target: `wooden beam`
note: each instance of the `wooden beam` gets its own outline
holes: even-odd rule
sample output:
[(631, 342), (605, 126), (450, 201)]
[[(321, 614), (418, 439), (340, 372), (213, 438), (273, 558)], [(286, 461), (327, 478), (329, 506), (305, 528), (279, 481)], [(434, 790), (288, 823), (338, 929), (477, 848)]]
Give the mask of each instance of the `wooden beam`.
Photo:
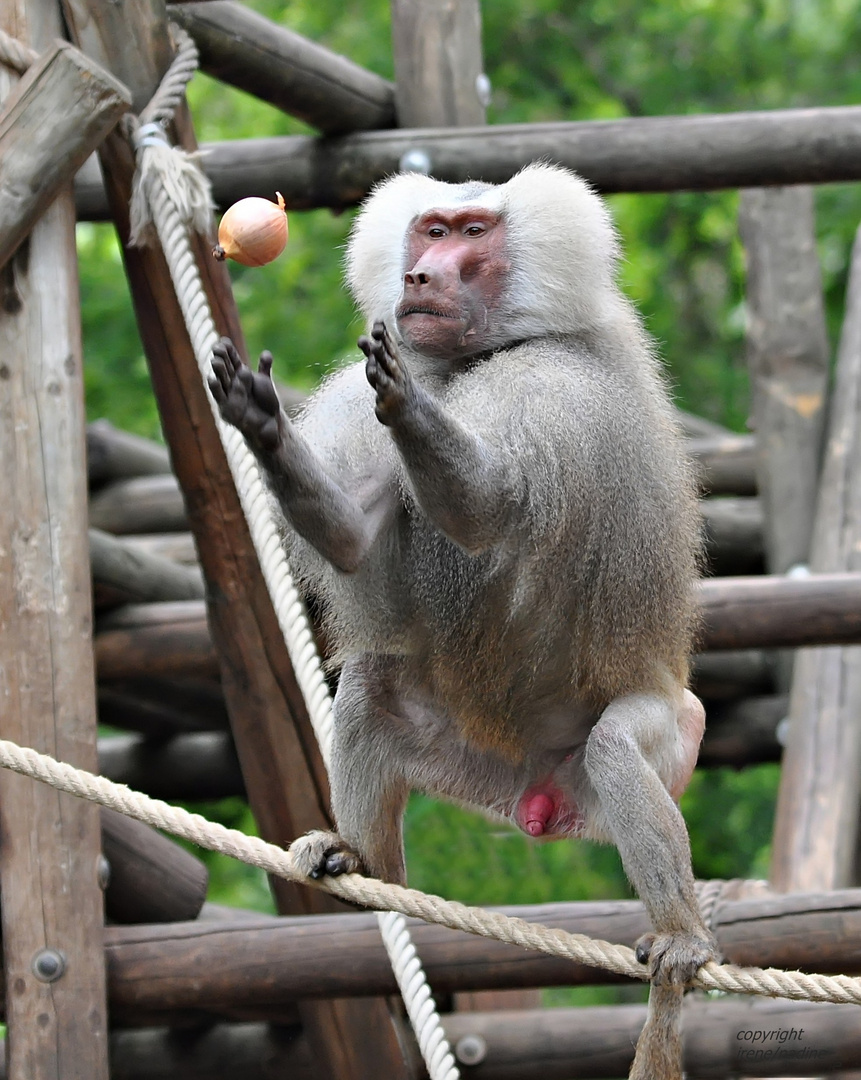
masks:
[(99, 723), (156, 738), (165, 738), (178, 733), (193, 731), (229, 730), (229, 721), (220, 684), (215, 680), (198, 679), (192, 680), (161, 679), (148, 675), (140, 680), (115, 681), (98, 687)]
[[(572, 1078), (620, 1077), (627, 1074), (637, 1037), (645, 1018), (645, 1005), (624, 1005), (608, 1007), (562, 1008), (442, 1016), (446, 1032), (471, 1077), (502, 1080), (568, 1080)], [(734, 1076), (744, 1066), (746, 1076), (799, 1075), (801, 1068), (825, 1074), (861, 1063), (861, 1053), (855, 1033), (857, 1006), (770, 1001), (761, 999), (710, 1001), (693, 996), (684, 1002), (684, 1064), (689, 1076)], [(244, 1080), (271, 1080), (277, 1076), (295, 1080), (314, 1080), (319, 1074), (309, 1048), (298, 1029), (257, 1023), (232, 1023), (191, 1029), (114, 1030), (110, 1039), (112, 1066), (126, 1080), (230, 1080), (240, 1074)]]
[(735, 497), (707, 498), (700, 500), (700, 510), (703, 520), (706, 562), (709, 573), (718, 575), (739, 574), (758, 574), (763, 572), (763, 523), (762, 506), (757, 498)]
[(163, 445), (119, 429), (103, 418), (87, 425), (87, 468), (89, 484), (93, 485), (145, 475), (162, 474), (171, 472), (168, 453)]
[(167, 532), (186, 531), (189, 527), (184, 499), (176, 477), (171, 474), (138, 476), (109, 483), (93, 494), (90, 501), (90, 522), (93, 527), (115, 534), (146, 532)]
[[(72, 196), (68, 186), (47, 209), (2, 272), (0, 315), (0, 455), (5, 473), (0, 507), (0, 680), (4, 737), (88, 770), (96, 765), (96, 732), (90, 588), (87, 578), (86, 489), (82, 355)], [(102, 893), (97, 876), (100, 845), (99, 813), (96, 807), (5, 771), (0, 778), (0, 904), (8, 1034), (8, 1080), (50, 1080), (74, 1076), (108, 1080)], [(11, 0), (0, 7), (0, 28), (38, 50), (60, 33), (59, 11), (51, 0)], [(0, 65), (0, 99), (7, 97), (16, 79)]]
[[(703, 624), (698, 639), (698, 650), (741, 650), (758, 647), (797, 647), (814, 644), (833, 645), (861, 642), (861, 572), (841, 574), (819, 574), (804, 578), (770, 576), (702, 579), (697, 588)], [(145, 677), (146, 673), (165, 675), (215, 675), (213, 648), (202, 601), (129, 605), (100, 618), (95, 643), (99, 679), (114, 680)]]
[(127, 605), (100, 618), (95, 641), (96, 670), (100, 681), (115, 681), (132, 678), (193, 676), (215, 679), (221, 671), (207, 619), (207, 610), (204, 601), (182, 601), (147, 605)]
[(130, 93), (117, 79), (65, 42), (55, 41), (32, 65), (5, 101), (0, 116), (0, 270), (51, 202), (70, 183), (78, 169), (130, 106)]
[(728, 433), (723, 435), (703, 436), (688, 439), (687, 450), (695, 464), (697, 477), (701, 491), (713, 495), (751, 496), (757, 494), (756, 463), (756, 453), (757, 439), (752, 435), (733, 435)]
[[(173, 1012), (197, 1009), (208, 1017), (243, 1016), (247, 1019), (274, 1020), (291, 1002), (321, 996), (394, 994), (396, 986), (372, 913), (284, 918), (243, 914), (232, 919), (154, 926), (109, 927), (105, 932), (112, 1016), (122, 1025), (146, 1015), (148, 1024), (162, 1024)], [(861, 889), (831, 893), (761, 896), (721, 900), (715, 914), (715, 930), (722, 953), (733, 963), (855, 975), (861, 974)], [(476, 990), (629, 982), (619, 975), (511, 945), (410, 919), (409, 925), (432, 986), (442, 994)], [(644, 906), (636, 901), (606, 901), (504, 907), (501, 911), (533, 922), (630, 945), (649, 928)], [(762, 889), (756, 882), (732, 886), (739, 891)]]
[(772, 576), (705, 579), (699, 583), (699, 597), (704, 622), (698, 643), (701, 649), (742, 649), (752, 647), (796, 647), (809, 644), (836, 645), (861, 642), (861, 572), (818, 574), (803, 578)]
[[(858, 1006), (752, 999), (711, 1000), (691, 997), (686, 1000), (682, 1018), (685, 1075), (699, 1077), (738, 1076), (768, 1076), (781, 1077), (830, 1074), (845, 1068), (861, 1067), (861, 1045), (856, 1035)], [(627, 1076), (633, 1057), (634, 1047), (647, 1013), (645, 1005), (616, 1006), (553, 1009), (449, 1016), (444, 1020), (447, 1034), (454, 1047), (483, 1047), (480, 1061), (467, 1072), (477, 1080), (591, 1080)]]
[(806, 186), (788, 188), (748, 189), (740, 193), (739, 224), (747, 255), (748, 363), (752, 381), (753, 425), (757, 434), (755, 455), (758, 486), (763, 500), (766, 565), (770, 573), (781, 573), (808, 560), (818, 486), (827, 397), (829, 357), (820, 266), (816, 245), (813, 190)]
[(789, 706), (788, 694), (771, 694), (762, 696), (747, 697), (727, 702), (708, 703), (706, 709), (707, 719), (705, 735), (698, 759), (698, 767), (704, 768), (729, 766), (738, 769), (755, 764), (780, 760), (783, 748), (781, 740)]
[(202, 71), (257, 97), (329, 135), (395, 126), (394, 88), (391, 83), (341, 56), (230, 0), (211, 0), (205, 4), (173, 4), (168, 7), (169, 16), (187, 30), (199, 48)]
[[(844, 182), (861, 180), (861, 160), (855, 151), (861, 136), (861, 106), (842, 107), (560, 123), (362, 133), (332, 140), (298, 136), (204, 144), (204, 166), (213, 183), (215, 200), (222, 208), (247, 195), (270, 197), (273, 190), (281, 190), (289, 209), (342, 208), (359, 203), (377, 182), (396, 171), (405, 152), (420, 149), (428, 155), (434, 177), (458, 183), (471, 178), (501, 183), (537, 157), (573, 168), (605, 193), (720, 189), (781, 184)], [(86, 186), (77, 187), (79, 213), (84, 220), (104, 220), (108, 214), (106, 200), (92, 171), (87, 171)]]
[(298, 1024), (272, 1024), (234, 1023), (202, 1028), (198, 1025), (185, 1030), (178, 1028), (113, 1032), (110, 1041), (111, 1063), (116, 1075), (124, 1080), (233, 1080), (238, 1076), (245, 1080), (322, 1080), (319, 1064)]
[(205, 901), (209, 875), (204, 863), (177, 843), (143, 823), (114, 811), (101, 807), (102, 852), (106, 860), (108, 877), (105, 898), (107, 916), (115, 923), (151, 923), (193, 920), (199, 915)]
[(232, 737), (226, 732), (197, 732), (193, 733), (179, 733), (167, 738), (154, 739), (131, 733), (99, 737), (98, 745), (99, 768), (102, 775), (159, 799), (174, 801), (214, 800), (234, 796), (245, 796), (246, 792)]
[(391, 6), (396, 108), (399, 127), (415, 128), (461, 127), (484, 124), (485, 120), (486, 95), (481, 36), (481, 14), (479, 0), (392, 0)]
[[(790, 697), (789, 728), (778, 799), (772, 857), (772, 880), (777, 888), (788, 890), (810, 887), (835, 888), (851, 882), (854, 868), (861, 786), (861, 648), (804, 651), (796, 658)], [(828, 428), (828, 434), (811, 549), (810, 567), (817, 572), (855, 571), (861, 568), (861, 231), (854, 245)]]
[(137, 550), (116, 537), (97, 529), (90, 529), (88, 535), (92, 577), (95, 590), (110, 597), (111, 603), (134, 602), (178, 601), (204, 598), (206, 589), (199, 566), (182, 566), (166, 558)]
[[(135, 310), (171, 457), (184, 493), (207, 584), (209, 623), (218, 654), (221, 677), (248, 796), (262, 836), (276, 843), (329, 823), (327, 779), (308, 715), (292, 669), (216, 429), (209, 399), (160, 248), (130, 249), (128, 211), (134, 167), (130, 146), (110, 136), (99, 152), (129, 277)], [(169, 64), (170, 48), (164, 5), (158, 0), (122, 0), (108, 5), (96, 0), (63, 0), (66, 19), (75, 42), (133, 87), (146, 102)], [(399, 1080), (409, 1075), (386, 1001), (318, 1003), (302, 1009), (302, 1019), (322, 1074), (337, 1080), (358, 1080), (377, 1073)], [(218, 332), (232, 337), (242, 352), (245, 348), (226, 268), (211, 258), (211, 243), (199, 235), (192, 240), (192, 248)], [(325, 895), (300, 889), (282, 880), (272, 885), (281, 912), (341, 910), (342, 905)], [(196, 149), (192, 124), (182, 108), (176, 115), (177, 137), (187, 151)], [(129, 41), (137, 54), (129, 57)]]

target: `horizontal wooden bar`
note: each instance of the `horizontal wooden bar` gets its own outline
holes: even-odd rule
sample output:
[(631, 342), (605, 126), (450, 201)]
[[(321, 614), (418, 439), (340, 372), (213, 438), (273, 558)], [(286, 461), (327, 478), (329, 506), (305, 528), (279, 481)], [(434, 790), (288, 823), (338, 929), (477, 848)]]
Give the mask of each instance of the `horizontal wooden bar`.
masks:
[(165, 446), (154, 441), (119, 429), (105, 419), (99, 419), (87, 425), (87, 467), (89, 484), (96, 485), (111, 481), (146, 475), (165, 474), (171, 472), (169, 456)]
[(300, 119), (327, 135), (395, 126), (394, 84), (343, 57), (231, 0), (211, 0), (206, 4), (173, 4), (168, 7), (169, 16), (185, 28), (193, 38), (200, 52), (201, 70)]
[[(858, 1006), (755, 999), (708, 1000), (694, 997), (686, 999), (683, 1009), (683, 1064), (687, 1077), (819, 1076), (861, 1066), (861, 1042), (858, 1038)], [(482, 1059), (467, 1075), (485, 1080), (589, 1080), (627, 1076), (637, 1039), (646, 1017), (646, 1006), (626, 1005), (619, 1006), (453, 1014), (444, 1018), (446, 1033), (455, 1049), (483, 1047)]]
[[(449, 129), (403, 129), (384, 132), (363, 132), (332, 140), (298, 136), (205, 143), (203, 164), (213, 184), (215, 200), (222, 208), (249, 194), (269, 197), (276, 188), (283, 193), (288, 209), (343, 208), (360, 202), (377, 182), (399, 170), (401, 157), (409, 150), (422, 150), (428, 155), (435, 178), (459, 183), (469, 178), (501, 183), (534, 159), (548, 160), (573, 168), (603, 192), (660, 192), (790, 184), (844, 182), (861, 180), (861, 106), (848, 106), (709, 115), (673, 116)], [(75, 185), (79, 215), (88, 221), (107, 218), (107, 205), (94, 174), (88, 169)]]
[[(196, 1010), (209, 1015), (275, 1020), (284, 1004), (308, 997), (391, 994), (397, 991), (393, 974), (380, 938), (375, 914), (324, 916), (238, 918), (235, 922), (202, 920), (165, 926), (110, 927), (105, 930), (112, 1016), (120, 1022), (135, 1024), (136, 1015), (147, 1016), (151, 1025), (175, 1010)], [(716, 910), (715, 931), (726, 959), (741, 964), (848, 974), (861, 974), (861, 889), (822, 894), (783, 895), (721, 901)], [(431, 984), (438, 992), (541, 986), (591, 984), (621, 981), (609, 973), (492, 940), (410, 920), (415, 943)], [(539, 923), (630, 945), (649, 927), (643, 906), (634, 900), (503, 908), (504, 912)]]
[(127, 785), (152, 797), (167, 800), (212, 800), (245, 794), (245, 787), (232, 739), (228, 732), (178, 733), (168, 738), (151, 739), (132, 733), (99, 737), (98, 748), (100, 773), (115, 782)]
[[(684, 1068), (690, 1077), (752, 1076), (784, 1076), (823, 1075), (861, 1066), (861, 1042), (857, 1037), (857, 1006), (755, 999), (709, 1000), (691, 996), (685, 1000), (683, 1015)], [(460, 1063), (468, 1066), (463, 1075), (483, 1080), (569, 1080), (627, 1076), (635, 1043), (647, 1015), (644, 1005), (452, 1013), (442, 1014), (443, 1027)], [(271, 1080), (276, 1076), (299, 1080), (313, 1080), (321, 1074), (300, 1028), (248, 1022), (197, 1026), (186, 1031), (174, 1028), (113, 1031), (109, 1037), (112, 1070), (124, 1080), (185, 1080), (188, 1076), (217, 1080)]]
[[(829, 575), (815, 575), (802, 579), (777, 576), (707, 579), (697, 586), (704, 623), (697, 642), (700, 651), (861, 643), (861, 572)], [(98, 623), (95, 643), (99, 678), (124, 679), (147, 675), (217, 674), (203, 600), (171, 604), (133, 605)]]
[(88, 534), (90, 559), (97, 606), (112, 606), (122, 602), (150, 602), (199, 599), (205, 598), (205, 587), (200, 566), (184, 566), (158, 555), (135, 549), (117, 537), (98, 529), (90, 529)]
[(769, 576), (728, 578), (705, 580), (700, 583), (699, 592), (704, 621), (701, 643), (703, 649), (742, 649), (750, 647), (798, 647), (808, 645), (836, 645), (861, 643), (861, 572), (832, 574), (818, 574), (802, 577)]
[(697, 477), (702, 491), (712, 495), (753, 496), (757, 491), (756, 468), (756, 438), (752, 435), (725, 435), (694, 438), (687, 442), (688, 451), (695, 463)]

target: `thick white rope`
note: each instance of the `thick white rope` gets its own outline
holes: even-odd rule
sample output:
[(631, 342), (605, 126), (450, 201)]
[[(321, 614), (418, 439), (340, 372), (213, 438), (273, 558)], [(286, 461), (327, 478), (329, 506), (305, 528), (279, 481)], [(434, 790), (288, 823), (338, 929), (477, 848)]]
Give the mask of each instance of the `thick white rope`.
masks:
[[(51, 785), (56, 789), (101, 804), (208, 849), (217, 851), (295, 882), (322, 889), (352, 903), (389, 913), (393, 912), (508, 943), (645, 981), (649, 979), (648, 967), (638, 962), (632, 948), (532, 923), (497, 912), (467, 906), (417, 891), (354, 874), (312, 881), (293, 865), (291, 852), (151, 797), (6, 740), (0, 740), (0, 766)], [(702, 989), (801, 1000), (861, 1005), (861, 978), (822, 975), (775, 969), (744, 968), (710, 962), (699, 969), (692, 985)]]
[(0, 30), (0, 61), (20, 74), (24, 73), (27, 69), (38, 57), (38, 53), (4, 31)]
[[(211, 353), (218, 337), (188, 238), (189, 227), (199, 227), (198, 208), (206, 206), (206, 221), (211, 221), (207, 196), (201, 195), (200, 185), (205, 179), (195, 163), (182, 154), (179, 168), (165, 159), (182, 153), (167, 148), (159, 128), (151, 121), (169, 118), (196, 66), (196, 51), (189, 36), (174, 26), (178, 47), (177, 58), (141, 119), (146, 121), (135, 133), (138, 173), (135, 186), (135, 231), (141, 233), (149, 216), (159, 237), (204, 381), (211, 372)], [(306, 611), (294, 583), (257, 463), (238, 430), (224, 423), (207, 388), (207, 394), (285, 642), (327, 767), (329, 763), (333, 724), (332, 701)], [(459, 1074), (422, 967), (402, 915), (379, 916), (380, 931), (392, 965), (431, 1080), (458, 1080)], [(183, 194), (190, 186), (192, 195)]]

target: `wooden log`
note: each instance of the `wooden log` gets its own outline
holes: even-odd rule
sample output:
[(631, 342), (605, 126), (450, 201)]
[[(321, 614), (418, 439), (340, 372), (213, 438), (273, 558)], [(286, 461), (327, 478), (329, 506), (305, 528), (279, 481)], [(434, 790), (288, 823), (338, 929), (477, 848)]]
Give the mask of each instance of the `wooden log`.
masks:
[(147, 738), (137, 734), (123, 734), (100, 737), (98, 741), (99, 767), (101, 774), (114, 781), (144, 792), (152, 797), (170, 801), (216, 800), (227, 797), (245, 795), (245, 787), (231, 736), (226, 732), (197, 732), (177, 734), (163, 739)]
[(709, 702), (722, 702), (755, 695), (771, 694), (775, 692), (774, 669), (769, 656), (764, 650), (729, 650), (725, 652), (701, 653), (693, 657), (692, 671), (693, 687), (698, 696)]
[[(861, 135), (861, 106), (693, 116), (678, 116), (447, 129), (413, 129), (356, 134), (334, 140), (295, 136), (204, 144), (204, 166), (213, 183), (215, 201), (222, 208), (247, 195), (270, 197), (273, 190), (281, 190), (289, 209), (343, 208), (361, 201), (376, 183), (397, 170), (404, 154), (417, 148), (428, 155), (434, 177), (458, 183), (470, 178), (501, 183), (536, 158), (548, 159), (576, 170), (603, 192), (700, 190), (785, 184), (855, 181), (861, 178), (861, 162), (854, 150)], [(89, 185), (77, 188), (79, 213), (84, 220), (104, 220), (108, 204), (88, 172)]]
[(170, 680), (147, 677), (140, 680), (124, 680), (101, 685), (98, 689), (98, 712), (100, 724), (135, 732), (153, 738), (164, 738), (183, 732), (207, 730), (229, 730), (229, 723), (223, 693), (218, 683), (211, 680)]
[[(90, 506), (91, 526), (119, 535), (160, 532), (175, 532), (188, 530), (188, 518), (179, 486), (174, 476), (147, 476), (109, 483), (92, 496)], [(704, 498), (700, 504), (705, 526), (707, 554), (712, 572), (722, 574), (733, 573), (737, 574), (760, 572), (763, 566), (762, 509), (758, 499), (747, 497)], [(716, 452), (709, 460), (716, 461), (721, 452)]]
[(176, 478), (172, 475), (150, 475), (113, 482), (105, 486), (93, 495), (90, 502), (90, 522), (93, 527), (116, 534), (147, 532), (166, 532), (187, 531), (189, 527), (184, 501)]
[(129, 90), (105, 70), (64, 41), (54, 41), (34, 63), (6, 99), (0, 117), (0, 270), (39, 218), (130, 106)]
[(205, 595), (204, 581), (199, 566), (181, 566), (167, 559), (135, 549), (100, 529), (89, 529), (89, 550), (94, 587), (108, 590), (114, 603), (131, 603), (203, 599)]
[(167, 474), (171, 472), (168, 452), (164, 446), (152, 440), (118, 429), (106, 419), (100, 419), (89, 424), (87, 428), (87, 464), (88, 480), (91, 485), (99, 485), (109, 481), (127, 479), (138, 476)]
[(185, 1031), (168, 1028), (150, 1030), (113, 1032), (110, 1041), (112, 1077), (116, 1080), (231, 1080), (239, 1075), (246, 1080), (317, 1080), (322, 1076), (312, 1050), (297, 1023), (292, 1026), (259, 1024), (223, 1024), (203, 1027), (198, 1025)]
[[(646, 1010), (642, 1005), (566, 1008), (443, 1016), (444, 1028), (472, 1078), (507, 1080), (619, 1077), (627, 1073)], [(754, 1000), (711, 1001), (690, 997), (683, 1008), (685, 1074), (696, 1077), (737, 1075), (741, 1067), (747, 1076), (794, 1076), (814, 1068), (824, 1075), (859, 1061), (859, 1044), (854, 1035), (857, 1006)], [(111, 1067), (114, 1080), (230, 1080), (240, 1074), (244, 1080), (270, 1080), (274, 1077), (312, 1080), (320, 1074), (300, 1029), (255, 1023), (235, 1023), (179, 1030), (168, 1028), (112, 1032), (110, 1039)]]
[[(68, 186), (45, 212), (0, 274), (0, 342), (0, 458), (4, 465), (3, 497), (0, 503), (0, 667), (3, 737), (83, 768), (94, 768), (96, 735), (91, 603), (87, 567), (83, 378), (73, 205)], [(10, 1080), (56, 1080), (61, 1076), (108, 1080), (102, 893), (98, 882), (99, 818), (96, 807), (4, 770), (0, 778), (0, 907), (7, 1030), (7, 1073)], [(58, 8), (49, 0), (0, 5), (0, 29), (36, 49), (45, 48), (61, 31)], [(9, 70), (0, 65), (0, 101), (8, 96), (16, 80)]]
[(153, 534), (124, 534), (123, 539), (125, 544), (133, 550), (167, 559), (185, 566), (198, 565), (197, 552), (192, 533), (155, 533)]
[(230, 0), (212, 0), (205, 4), (170, 4), (169, 16), (185, 28), (196, 41), (203, 71), (300, 119), (328, 135), (379, 128), (389, 128), (395, 125), (394, 88), (391, 83), (341, 56)]
[[(158, 247), (130, 248), (128, 210), (134, 167), (129, 145), (110, 136), (99, 152), (128, 275), (136, 314), (171, 457), (183, 490), (189, 494), (190, 525), (197, 541), (210, 599), (208, 613), (220, 660), (221, 676), (249, 798), (261, 835), (274, 842), (329, 824), (327, 780), (313, 731), (260, 570), (213, 418), (207, 390), (203, 384), (163, 256)], [(170, 45), (164, 8), (160, 1), (123, 0), (107, 5), (96, 0), (64, 0), (63, 7), (73, 40), (120, 76), (144, 102), (152, 95), (170, 60)], [(355, 1080), (378, 1073), (400, 1080), (409, 1075), (386, 1001), (326, 1002), (302, 1007), (302, 1021), (322, 1073), (336, 1080)], [(210, 244), (198, 235), (190, 242), (218, 333), (230, 335), (242, 353), (246, 350), (225, 266), (212, 259)], [(272, 885), (280, 911), (313, 911), (342, 909), (335, 899), (281, 881)], [(188, 113), (179, 107), (174, 121), (180, 144), (188, 151), (197, 149)]]
[[(779, 791), (772, 856), (772, 882), (783, 890), (801, 888), (814, 881), (817, 887), (835, 888), (852, 881), (861, 795), (861, 725), (856, 721), (861, 707), (861, 648), (805, 651), (796, 658), (790, 695), (789, 728)], [(828, 428), (828, 437), (811, 549), (811, 568), (818, 572), (861, 570), (861, 231), (854, 245)]]
[(108, 879), (105, 894), (106, 915), (116, 923), (157, 923), (196, 920), (205, 902), (209, 874), (204, 862), (179, 845), (143, 823), (103, 807), (101, 811), (102, 851), (108, 866)]
[(816, 246), (813, 191), (809, 186), (748, 189), (740, 194), (739, 225), (747, 256), (748, 364), (751, 376), (756, 468), (763, 506), (766, 565), (770, 573), (781, 573), (808, 560), (817, 492), (825, 418), (829, 354), (820, 266)]
[(698, 759), (698, 766), (704, 768), (727, 766), (741, 768), (757, 763), (780, 760), (783, 747), (781, 739), (783, 725), (788, 713), (788, 696), (783, 693), (719, 703), (709, 703), (706, 709), (707, 721), (705, 735)]
[(753, 574), (762, 572), (764, 553), (762, 543), (763, 518), (761, 505), (758, 499), (741, 497), (705, 498), (699, 502), (704, 526), (706, 560), (710, 572), (717, 575), (736, 574)]
[[(698, 596), (703, 622), (698, 641), (699, 650), (741, 650), (757, 647), (795, 647), (811, 644), (837, 644), (861, 641), (861, 573), (813, 575), (805, 579), (776, 576), (706, 579), (699, 583)], [(129, 605), (99, 619), (95, 644), (99, 678), (114, 680), (145, 677), (149, 673), (157, 675), (214, 675), (213, 654), (204, 604), (198, 600), (172, 603)]]
[(699, 582), (699, 598), (704, 621), (699, 643), (702, 649), (741, 649), (749, 647), (795, 647), (815, 641), (826, 646), (861, 641), (861, 573), (818, 574), (803, 578), (773, 576), (709, 579)]
[(148, 677), (179, 677), (216, 678), (221, 672), (207, 621), (204, 601), (186, 601), (156, 605), (127, 605), (100, 619), (95, 641), (96, 668), (99, 679), (106, 681)]
[(756, 440), (753, 435), (721, 435), (692, 438), (688, 440), (687, 449), (695, 464), (698, 481), (702, 492), (713, 495), (754, 496), (757, 492), (756, 467)]
[(676, 418), (684, 434), (690, 439), (718, 437), (728, 437), (732, 435), (729, 429), (711, 420), (677, 408), (675, 412)]
[[(688, 998), (683, 1009), (684, 1075), (699, 1077), (739, 1076), (804, 1076), (830, 1074), (849, 1066), (861, 1065), (861, 1045), (857, 1038), (857, 1006), (762, 1000), (715, 1000)], [(569, 1080), (627, 1076), (633, 1058), (634, 1047), (646, 1017), (646, 1006), (624, 1005), (583, 1008), (563, 1008), (445, 1017), (446, 1035), (467, 1061), (475, 1059), (477, 1047), (480, 1061), (467, 1074), (477, 1080)]]
[(392, 33), (395, 79), (395, 102), (399, 126), (413, 128), (459, 127), (484, 124), (489, 85), (483, 67), (481, 36), (481, 14), (478, 0), (391, 0)]
[[(264, 916), (156, 926), (108, 927), (105, 932), (112, 1017), (123, 1027), (145, 1014), (150, 1025), (165, 1021), (174, 1011), (196, 1009), (206, 1016), (273, 1020), (289, 1002), (320, 996), (370, 995), (395, 992), (395, 982), (372, 913), (279, 918)], [(861, 889), (831, 893), (761, 896), (720, 901), (715, 913), (715, 930), (722, 952), (732, 963), (861, 975)], [(630, 981), (608, 972), (489, 939), (410, 920), (409, 925), (432, 986), (439, 993), (563, 985), (592, 985)], [(630, 945), (649, 928), (645, 910), (638, 901), (607, 901), (504, 907), (503, 912), (550, 926)], [(758, 889), (758, 883), (747, 883), (737, 888)]]

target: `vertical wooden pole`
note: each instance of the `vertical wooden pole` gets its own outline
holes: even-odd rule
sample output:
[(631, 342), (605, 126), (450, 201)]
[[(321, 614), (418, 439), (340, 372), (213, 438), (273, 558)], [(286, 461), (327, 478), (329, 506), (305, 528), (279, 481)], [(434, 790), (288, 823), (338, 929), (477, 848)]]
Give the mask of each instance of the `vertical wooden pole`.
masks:
[[(100, 152), (109, 198), (121, 241), (135, 309), (167, 440), (185, 500), (207, 584), (209, 623), (218, 651), (226, 700), (249, 799), (263, 838), (283, 845), (305, 830), (329, 826), (328, 790), (325, 771), (262, 575), (214, 423), (208, 398), (160, 248), (129, 248), (128, 203), (134, 164), (130, 149), (119, 136), (111, 136)], [(149, 100), (171, 59), (163, 0), (62, 0), (75, 43), (129, 85), (138, 110)], [(410, 1075), (385, 998), (302, 1002), (298, 1008), (321, 1076), (333, 1080), (359, 1080), (378, 1075), (391, 1080), (403, 1080)], [(219, 332), (230, 335), (242, 350), (241, 331), (226, 269), (211, 257), (212, 239), (198, 237), (191, 243)], [(281, 914), (344, 910), (332, 896), (278, 880), (273, 890)], [(185, 149), (195, 148), (194, 134), (186, 111), (180, 108), (176, 126)]]
[(829, 354), (820, 268), (815, 242), (813, 189), (809, 187), (768, 188), (742, 190), (738, 223), (747, 254), (748, 362), (752, 382), (754, 427), (757, 437), (757, 480), (765, 515), (765, 546), (769, 573), (781, 573), (809, 559), (825, 422)]
[(486, 83), (483, 68), (481, 37), (481, 17), (479, 0), (392, 0), (392, 30), (396, 84), (396, 109), (399, 126), (408, 128), (479, 125), (485, 123)]
[[(857, 834), (861, 775), (861, 647), (801, 650), (796, 661), (791, 692), (789, 736), (784, 755), (773, 847), (772, 882), (785, 891), (811, 891), (841, 888), (851, 883)], [(819, 572), (861, 569), (861, 230), (854, 245), (819, 498), (811, 549), (811, 569)]]
[[(0, 459), (3, 463), (3, 496), (0, 500), (0, 726), (3, 736), (89, 770), (96, 768), (96, 722), (90, 581), (88, 571), (86, 469), (81, 345), (72, 194), (70, 187), (60, 195), (5, 267), (0, 285)], [(10, 1080), (106, 1080), (108, 1075), (102, 897), (97, 877), (100, 844), (98, 808), (6, 771), (0, 775), (0, 897), (8, 1033), (6, 1074)], [(0, 28), (41, 50), (62, 29), (54, 0), (7, 0), (0, 9)], [(0, 98), (8, 94), (13, 77), (0, 66)]]

